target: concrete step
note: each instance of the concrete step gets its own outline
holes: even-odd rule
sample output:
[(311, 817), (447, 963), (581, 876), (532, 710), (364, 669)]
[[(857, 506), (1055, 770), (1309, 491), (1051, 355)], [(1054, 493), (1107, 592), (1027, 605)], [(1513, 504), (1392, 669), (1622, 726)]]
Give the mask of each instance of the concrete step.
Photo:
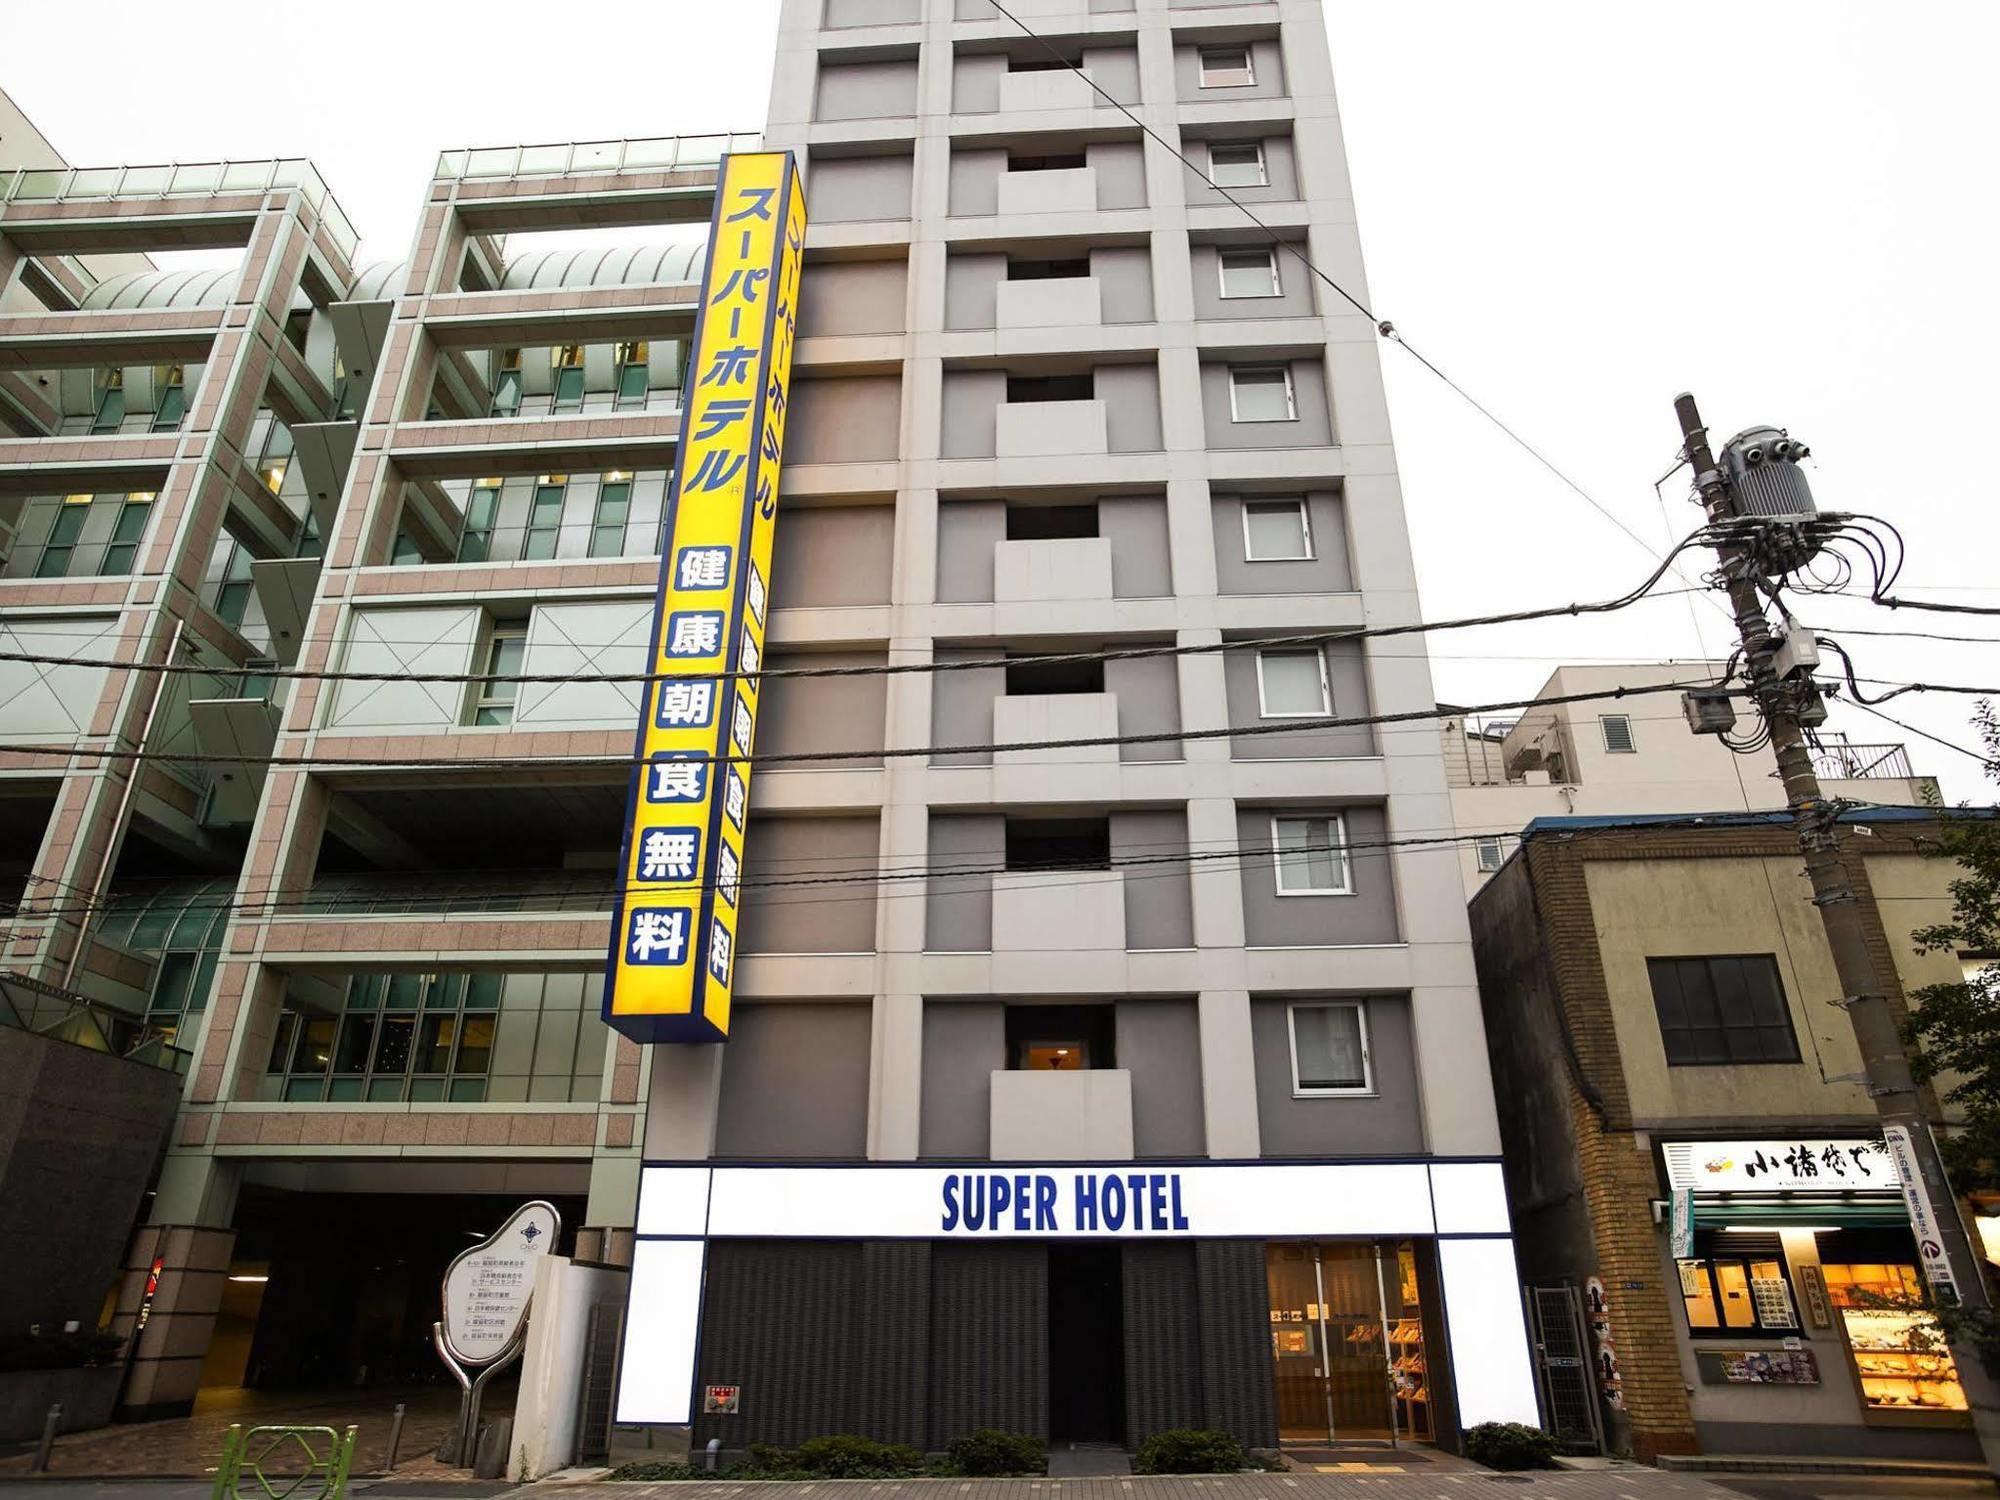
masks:
[(1914, 1458), (1879, 1458), (1768, 1454), (1706, 1454), (1698, 1455), (1663, 1455), (1658, 1459), (1659, 1468), (1672, 1472), (1711, 1473), (1827, 1473), (1859, 1478), (1888, 1476), (1975, 1479), (1989, 1476), (1986, 1467), (1980, 1463)]

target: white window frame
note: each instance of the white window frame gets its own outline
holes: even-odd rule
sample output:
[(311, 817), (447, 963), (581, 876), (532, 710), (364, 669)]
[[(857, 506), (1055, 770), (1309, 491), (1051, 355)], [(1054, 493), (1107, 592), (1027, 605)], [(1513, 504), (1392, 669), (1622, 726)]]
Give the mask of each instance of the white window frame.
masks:
[[(1260, 139), (1243, 141), (1213, 141), (1209, 143), (1208, 175), (1211, 186), (1227, 189), (1269, 186), (1270, 182), (1267, 152), (1264, 141)], [(1225, 183), (1218, 180), (1215, 154), (1218, 148), (1255, 151), (1255, 182)]]
[[(1232, 423), (1261, 423), (1298, 420), (1296, 392), (1291, 365), (1231, 366), (1228, 371), (1231, 417)], [(1245, 417), (1240, 414), (1238, 395), (1238, 381), (1240, 377), (1273, 373), (1280, 373), (1283, 380), (1287, 414), (1282, 417)]]
[[(1203, 89), (1245, 87), (1254, 86), (1256, 82), (1253, 47), (1248, 43), (1236, 45), (1220, 44), (1197, 47), (1199, 86)], [(1210, 65), (1210, 56), (1221, 53), (1240, 53), (1243, 59), (1242, 69), (1215, 69), (1213, 76)], [(1233, 74), (1239, 71), (1242, 76), (1229, 82), (1215, 81), (1214, 75), (1225, 73)]]
[[(1245, 562), (1303, 562), (1317, 560), (1310, 519), (1309, 505), (1305, 496), (1293, 497), (1244, 497), (1239, 503), (1240, 517), (1243, 534), (1243, 553)], [(1253, 549), (1249, 522), (1251, 507), (1256, 505), (1273, 506), (1287, 503), (1295, 505), (1299, 516), (1304, 551), (1299, 555), (1265, 556), (1256, 554)]]
[[(463, 727), (498, 729), (513, 729), (518, 708), (521, 684), (518, 680), (505, 685), (513, 690), (513, 697), (501, 699), (494, 696), (494, 691), (500, 684), (489, 682), (471, 682), (467, 706), (462, 722)], [(502, 642), (518, 639), (522, 642), (524, 669), (526, 644), (530, 621), (524, 618), (496, 619), (489, 615), (479, 643), (477, 674), (483, 676), (494, 674), (497, 668), (497, 659)], [(504, 725), (483, 726), (477, 723), (479, 712), (507, 709), (508, 717)]]
[(1505, 862), (1506, 853), (1504, 835), (1476, 835), (1475, 840), (1476, 866), (1479, 871), (1489, 873), (1498, 871)]
[[(1275, 894), (1280, 898), (1352, 896), (1356, 894), (1344, 815), (1336, 810), (1324, 813), (1300, 812), (1273, 813), (1270, 818), (1270, 828)], [(1279, 843), (1278, 827), (1281, 822), (1290, 821), (1312, 822), (1323, 818), (1329, 826), (1329, 843), (1338, 849), (1337, 884), (1329, 887), (1287, 888), (1284, 882), (1284, 852)]]
[[(1627, 714), (1599, 714), (1600, 733), (1603, 739), (1605, 754), (1637, 754), (1636, 734), (1631, 716)], [(1614, 719), (1623, 720), (1627, 744), (1621, 749), (1612, 745), (1608, 722)]]
[[(1292, 1098), (1329, 1097), (1366, 1097), (1375, 1094), (1372, 1064), (1372, 1051), (1366, 1003), (1361, 1001), (1301, 1001), (1287, 1005), (1287, 1027), (1291, 1069)], [(1363, 1085), (1358, 1088), (1306, 1088), (1300, 1082), (1295, 1014), (1301, 1009), (1352, 1009), (1357, 1015), (1363, 1070)]]
[(1262, 247), (1269, 273), (1269, 290), (1249, 293), (1233, 292), (1228, 289), (1226, 259), (1230, 254), (1247, 255), (1256, 253), (1256, 247), (1240, 247), (1218, 246), (1216, 258), (1219, 296), (1225, 300), (1238, 300), (1281, 297), (1283, 293), (1276, 246)]
[[(1260, 719), (1316, 719), (1331, 716), (1334, 702), (1324, 651), (1316, 648), (1290, 648), (1270, 651), (1261, 650), (1256, 653), (1256, 668)], [(1317, 658), (1322, 708), (1315, 711), (1289, 712), (1272, 711), (1268, 708), (1265, 687), (1265, 661), (1267, 656), (1276, 654), (1293, 655), (1311, 654)]]

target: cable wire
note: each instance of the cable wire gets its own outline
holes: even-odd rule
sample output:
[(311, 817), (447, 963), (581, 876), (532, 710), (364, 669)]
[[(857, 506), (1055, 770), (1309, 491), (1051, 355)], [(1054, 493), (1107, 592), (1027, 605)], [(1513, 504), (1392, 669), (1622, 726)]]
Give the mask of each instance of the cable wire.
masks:
[[(1016, 664), (1057, 665), (1186, 656), (1386, 638), (1612, 612), (1646, 599), (1682, 551), (1707, 544), (1705, 527), (1685, 537), (1642, 584), (1615, 598), (1446, 620), (1231, 638), (1213, 643), (1152, 645), (1085, 651), (842, 666), (612, 673), (432, 673), (284, 668), (213, 667), (191, 662), (121, 662), (100, 658), (0, 650), (0, 661), (43, 666), (100, 668), (121, 672), (173, 676), (229, 677), (243, 675), (259, 679), (328, 682), (385, 683), (569, 685), (636, 685), (694, 678), (710, 681), (869, 677), (1001, 668)], [(604, 651), (611, 645), (564, 643), (579, 651)], [(363, 645), (386, 644), (374, 641), (349, 642)], [(408, 643), (419, 648), (440, 643)]]

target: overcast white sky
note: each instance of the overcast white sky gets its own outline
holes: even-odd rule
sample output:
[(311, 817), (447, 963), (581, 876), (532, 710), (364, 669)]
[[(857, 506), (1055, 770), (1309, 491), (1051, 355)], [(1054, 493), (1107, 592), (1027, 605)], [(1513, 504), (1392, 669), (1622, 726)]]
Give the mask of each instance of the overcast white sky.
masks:
[[(1489, 0), (1328, 0), (1330, 33), (1375, 309), (1659, 550), (1700, 520), (1681, 476), (1653, 494), (1678, 444), (1671, 397), (1691, 388), (1718, 437), (1758, 422), (1786, 426), (1814, 447), (1819, 504), (1889, 516), (1909, 541), (1906, 595), (2000, 605), (2000, 525), (1991, 470), (1965, 446), (1994, 425), (2000, 292), (1991, 264), (2000, 224), (1992, 182), (2000, 109), (1989, 66), (2000, 47), (2000, 7), (1988, 3), (1851, 6), (1742, 0), (1496, 4)], [(763, 116), (776, 1), (597, 3), (580, 12), (495, 0), (477, 8), (354, 2), (326, 9), (214, 0), (176, 8), (98, 0), (85, 42), (59, 7), (8, 7), (0, 82), (73, 164), (310, 155), (364, 237), (363, 258), (400, 258), (439, 148), (758, 128)], [(1486, 612), (1621, 593), (1651, 570), (1642, 551), (1396, 348), (1382, 350), (1426, 614)], [(1434, 636), (1439, 695), (1464, 703), (1528, 696), (1559, 660), (1651, 660), (1727, 649), (1723, 616), (1673, 597), (1611, 616)], [(2000, 685), (2000, 645), (1851, 637), (1865, 677)], [(1994, 798), (1973, 761), (1849, 708), (1834, 717), (1857, 741), (1904, 740), (1952, 798)], [(1809, 601), (1811, 622), (2000, 638), (2000, 619), (1884, 611), (1862, 603)], [(1887, 711), (1970, 747), (1969, 698), (1908, 695)]]

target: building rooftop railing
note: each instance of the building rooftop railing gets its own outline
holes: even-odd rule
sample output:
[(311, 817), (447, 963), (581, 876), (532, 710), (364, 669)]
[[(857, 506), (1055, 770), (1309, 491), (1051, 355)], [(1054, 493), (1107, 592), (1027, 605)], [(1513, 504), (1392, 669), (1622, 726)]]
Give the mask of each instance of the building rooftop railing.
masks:
[(321, 213), (341, 253), (352, 261), (360, 238), (311, 161), (297, 158), (93, 168), (21, 169), (0, 173), (0, 201), (63, 201), (252, 192), (297, 187), (315, 210)]
[(1905, 744), (1855, 744), (1828, 741), (1814, 750), (1812, 756), (1816, 775), (1826, 779), (1911, 779), (1914, 775)]
[(483, 179), (667, 169), (717, 165), (725, 152), (758, 150), (762, 138), (756, 132), (463, 149), (443, 152), (439, 157), (433, 179)]

